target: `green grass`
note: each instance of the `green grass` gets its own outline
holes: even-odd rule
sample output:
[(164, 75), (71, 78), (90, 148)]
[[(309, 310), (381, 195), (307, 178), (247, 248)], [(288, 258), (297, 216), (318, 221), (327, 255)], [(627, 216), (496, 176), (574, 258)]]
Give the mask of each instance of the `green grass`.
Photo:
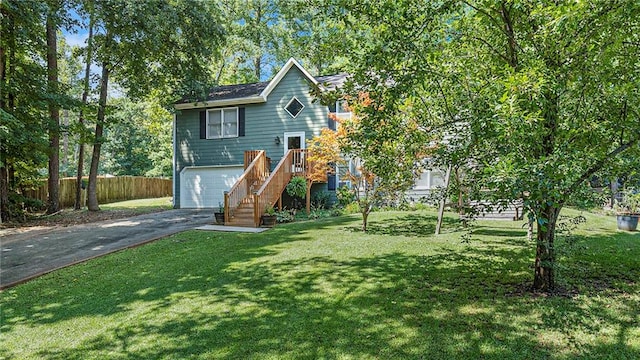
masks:
[(570, 250), (563, 251), (558, 276), (563, 296), (545, 296), (522, 291), (532, 278), (533, 243), (528, 242), (521, 222), (478, 222), (469, 243), (463, 243), (454, 218), (447, 218), (444, 235), (433, 236), (435, 213), (422, 212), (387, 212), (371, 214), (370, 233), (360, 234), (358, 215), (281, 225), (260, 235), (190, 231), (56, 272), (2, 292), (2, 312), (0, 358), (31, 359), (210, 359), (214, 358), (261, 359), (571, 359), (575, 358), (640, 359), (640, 234), (616, 232), (614, 219), (587, 214), (588, 221), (577, 232)]
[(147, 210), (153, 210), (160, 209), (164, 210), (172, 208), (172, 197), (165, 197), (163, 198), (140, 199), (117, 202), (106, 204), (101, 204), (100, 208), (104, 210), (129, 210), (134, 209), (142, 211)]

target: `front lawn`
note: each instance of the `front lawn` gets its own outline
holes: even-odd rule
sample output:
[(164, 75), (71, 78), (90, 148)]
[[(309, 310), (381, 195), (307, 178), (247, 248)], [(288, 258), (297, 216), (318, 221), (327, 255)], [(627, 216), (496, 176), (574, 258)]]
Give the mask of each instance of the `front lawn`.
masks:
[(521, 222), (478, 221), (468, 242), (460, 241), (464, 231), (457, 229), (455, 218), (447, 218), (444, 235), (434, 236), (435, 213), (422, 211), (372, 213), (369, 234), (360, 234), (358, 215), (281, 225), (262, 234), (247, 234), (189, 231), (138, 248), (127, 250), (59, 271), (2, 292), (2, 310), (0, 358), (31, 359), (173, 359), (196, 358), (312, 359), (323, 358), (352, 359), (560, 359), (585, 358), (640, 359), (640, 234), (615, 232), (615, 219), (587, 214), (588, 221), (575, 231), (571, 250), (563, 252), (558, 274), (559, 294), (552, 296), (528, 293), (524, 286), (531, 282), (534, 244), (526, 240), (526, 230)]

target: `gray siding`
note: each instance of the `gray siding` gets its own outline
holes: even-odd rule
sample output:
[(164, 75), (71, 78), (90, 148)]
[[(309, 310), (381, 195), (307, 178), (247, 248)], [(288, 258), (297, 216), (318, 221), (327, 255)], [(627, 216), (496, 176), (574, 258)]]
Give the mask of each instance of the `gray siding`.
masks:
[[(276, 165), (282, 157), (284, 152), (284, 132), (304, 131), (307, 140), (318, 134), (323, 127), (327, 127), (328, 111), (326, 107), (317, 102), (313, 103), (314, 98), (310, 94), (310, 86), (305, 77), (296, 67), (292, 67), (270, 94), (266, 103), (241, 106), (245, 108), (245, 137), (222, 139), (200, 139), (200, 128), (199, 113), (202, 109), (186, 110), (179, 112), (176, 117), (176, 138), (175, 151), (176, 159), (174, 179), (176, 183), (175, 190), (176, 203), (179, 204), (180, 192), (180, 171), (186, 166), (225, 165), (235, 165), (243, 163), (245, 150), (266, 150), (267, 156), (271, 158), (272, 166)], [(304, 106), (302, 112), (294, 119), (283, 109), (294, 95)], [(281, 142), (279, 146), (275, 144), (275, 136), (280, 136)]]

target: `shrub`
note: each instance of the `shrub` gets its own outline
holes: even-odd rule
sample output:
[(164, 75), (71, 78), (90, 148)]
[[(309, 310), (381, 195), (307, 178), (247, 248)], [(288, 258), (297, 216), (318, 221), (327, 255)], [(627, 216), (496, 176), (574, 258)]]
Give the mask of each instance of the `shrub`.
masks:
[(635, 189), (630, 188), (624, 191), (620, 200), (617, 200), (614, 208), (618, 214), (640, 214), (640, 193), (637, 193)]
[(306, 196), (307, 186), (305, 178), (298, 176), (294, 176), (289, 182), (286, 187), (286, 193), (293, 197), (303, 198)]
[(344, 213), (347, 214), (351, 214), (360, 213), (360, 205), (357, 201), (353, 201), (345, 206), (344, 209)]
[(284, 223), (293, 222), (295, 218), (296, 210), (294, 209), (289, 210), (285, 209), (278, 211), (274, 212), (277, 218), (277, 223)]
[(311, 203), (316, 209), (326, 209), (330, 198), (330, 196), (329, 192), (325, 191), (321, 191), (316, 193), (312, 196)]
[(40, 200), (32, 198), (26, 197), (18, 193), (14, 192), (9, 192), (8, 197), (8, 219), (21, 221), (25, 221), (26, 217), (29, 212), (35, 212), (44, 210), (46, 208), (46, 204)]
[(336, 190), (336, 195), (338, 202), (339, 206), (345, 207), (349, 204), (354, 202), (356, 199), (356, 195), (353, 190), (343, 185)]

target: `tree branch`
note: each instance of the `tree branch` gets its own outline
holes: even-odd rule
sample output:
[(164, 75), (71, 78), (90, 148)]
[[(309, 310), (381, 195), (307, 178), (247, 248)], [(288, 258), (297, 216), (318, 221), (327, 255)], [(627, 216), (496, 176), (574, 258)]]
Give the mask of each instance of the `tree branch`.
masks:
[(510, 59), (505, 55), (501, 53), (492, 46), (489, 42), (484, 39), (477, 37), (473, 36), (469, 36), (469, 38), (479, 41), (489, 48), (490, 51), (505, 61), (505, 62), (510, 63)]
[(568, 188), (563, 192), (564, 198), (566, 198), (575, 191), (582, 183), (590, 178), (598, 171), (603, 168), (606, 164), (611, 158), (616, 156), (636, 144), (640, 141), (640, 137), (638, 137), (628, 142), (621, 145), (609, 153), (603, 158), (598, 161), (590, 168)]

